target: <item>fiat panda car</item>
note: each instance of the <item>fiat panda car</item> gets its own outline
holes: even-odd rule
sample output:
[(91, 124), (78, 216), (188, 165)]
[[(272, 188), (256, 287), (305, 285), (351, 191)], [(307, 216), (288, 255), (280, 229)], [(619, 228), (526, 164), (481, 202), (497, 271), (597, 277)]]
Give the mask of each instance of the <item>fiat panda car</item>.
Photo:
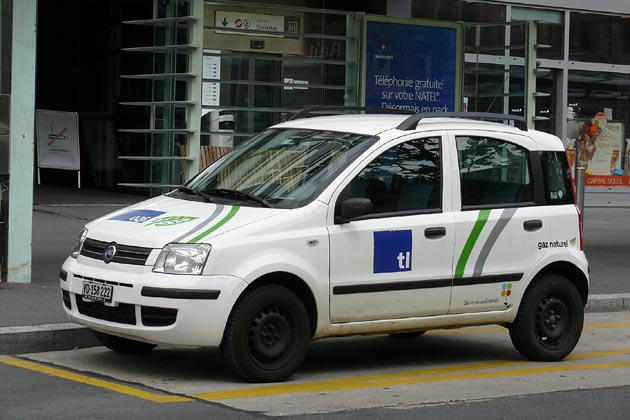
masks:
[(581, 217), (575, 205), (570, 172), (561, 140), (551, 135), (525, 128), (517, 116), (515, 126), (451, 116), (367, 114), (299, 118), (273, 126), (241, 144), (180, 188), (87, 223), (60, 272), (64, 308), (71, 321), (90, 327), (103, 345), (117, 352), (144, 352), (158, 345), (221, 348), (228, 367), (249, 382), (283, 381), (300, 367), (312, 339), (359, 334), (385, 334), (412, 338), (432, 329), (490, 324), (506, 326), (516, 350), (529, 360), (557, 361), (571, 353), (581, 334), (589, 284), (587, 260), (582, 249)]

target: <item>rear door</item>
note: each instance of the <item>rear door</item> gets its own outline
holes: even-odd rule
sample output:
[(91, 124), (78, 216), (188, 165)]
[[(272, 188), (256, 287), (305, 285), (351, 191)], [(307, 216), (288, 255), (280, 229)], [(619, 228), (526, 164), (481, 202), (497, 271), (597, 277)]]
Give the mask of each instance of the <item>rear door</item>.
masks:
[(521, 286), (524, 277), (546, 252), (544, 246), (549, 230), (549, 219), (546, 207), (541, 205), (544, 199), (539, 158), (532, 140), (525, 136), (492, 132), (457, 132), (450, 137), (453, 152), (457, 155), (459, 194), (452, 198), (461, 211), (455, 212), (456, 226), (456, 235), (453, 266), (453, 286), (450, 313), (461, 313), (505, 310), (515, 303), (512, 297)]

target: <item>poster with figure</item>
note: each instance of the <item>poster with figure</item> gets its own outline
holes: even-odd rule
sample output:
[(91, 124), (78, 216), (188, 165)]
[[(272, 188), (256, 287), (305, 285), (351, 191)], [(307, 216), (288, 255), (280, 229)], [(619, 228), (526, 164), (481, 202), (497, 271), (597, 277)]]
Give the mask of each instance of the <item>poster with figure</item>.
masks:
[(441, 26), (413, 23), (400, 19), (385, 21), (381, 18), (368, 18), (366, 22), (365, 62), (365, 105), (373, 107), (405, 110), (417, 113), (455, 111), (458, 89), (458, 29), (456, 25)]
[(36, 119), (37, 152), (38, 168), (49, 168), (71, 170), (80, 170), (79, 136), (78, 115), (76, 112), (67, 112), (44, 110), (36, 110)]
[(625, 187), (630, 186), (628, 175), (621, 166), (623, 146), (623, 123), (608, 121), (604, 113), (600, 112), (595, 115), (593, 119), (576, 122), (574, 148), (567, 149), (569, 160), (572, 164), (577, 158), (577, 166), (586, 168), (586, 187)]

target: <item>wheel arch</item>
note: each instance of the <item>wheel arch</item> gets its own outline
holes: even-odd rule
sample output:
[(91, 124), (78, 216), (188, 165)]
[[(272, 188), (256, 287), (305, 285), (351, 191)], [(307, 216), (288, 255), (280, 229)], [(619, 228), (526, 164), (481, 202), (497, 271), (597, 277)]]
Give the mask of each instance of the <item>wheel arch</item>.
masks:
[(317, 327), (318, 312), (315, 297), (311, 289), (305, 281), (298, 276), (289, 272), (277, 271), (262, 275), (250, 283), (241, 293), (241, 297), (250, 290), (268, 284), (275, 284), (283, 286), (295, 293), (303, 303), (309, 316), (310, 332), (311, 338), (314, 334)]
[(582, 298), (584, 305), (586, 305), (588, 298), (589, 285), (587, 277), (581, 269), (572, 263), (565, 261), (555, 261), (557, 262), (550, 263), (538, 272), (530, 284), (532, 283), (542, 276), (549, 274), (556, 274), (564, 276), (576, 286)]

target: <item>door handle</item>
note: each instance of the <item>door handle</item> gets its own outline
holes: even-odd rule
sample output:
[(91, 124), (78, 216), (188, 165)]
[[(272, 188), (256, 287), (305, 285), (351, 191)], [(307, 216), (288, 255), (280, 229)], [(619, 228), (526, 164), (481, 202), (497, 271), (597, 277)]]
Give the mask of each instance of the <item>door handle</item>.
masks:
[(435, 238), (442, 237), (446, 235), (446, 231), (445, 227), (429, 227), (431, 228), (426, 228), (424, 232), (426, 238)]
[(523, 223), (524, 230), (527, 231), (535, 231), (540, 229), (543, 225), (542, 220), (536, 219), (534, 220), (528, 220)]

